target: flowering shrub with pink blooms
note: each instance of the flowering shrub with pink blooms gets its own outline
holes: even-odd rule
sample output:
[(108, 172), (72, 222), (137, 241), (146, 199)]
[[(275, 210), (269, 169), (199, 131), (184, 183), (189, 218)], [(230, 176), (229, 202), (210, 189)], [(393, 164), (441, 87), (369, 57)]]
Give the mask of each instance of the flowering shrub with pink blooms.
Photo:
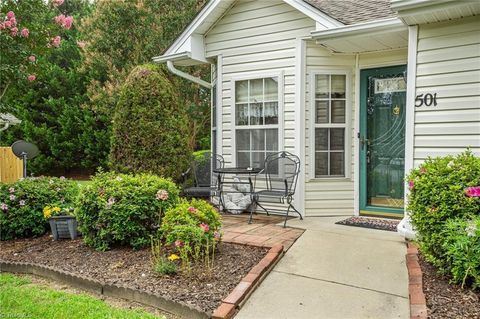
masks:
[(196, 260), (203, 257), (204, 258), (213, 252), (217, 243), (221, 240), (222, 234), (221, 229), (222, 225), (221, 216), (213, 206), (204, 200), (192, 199), (191, 201), (183, 200), (176, 206), (169, 209), (164, 216), (160, 230), (161, 237), (165, 239), (165, 244), (174, 246), (179, 253), (183, 263), (192, 258)]
[(77, 182), (63, 178), (47, 177), (39, 177), (37, 178), (29, 178), (23, 179), (12, 184), (0, 184), (0, 239), (3, 240), (43, 235), (48, 229), (48, 224), (44, 217), (43, 210), (45, 206), (73, 207), (79, 190)]
[(475, 156), (469, 149), (458, 155), (433, 158), (429, 158), (419, 167), (411, 171), (406, 179), (409, 186), (410, 192), (407, 208), (411, 215), (412, 223), (416, 231), (421, 250), (425, 257), (442, 271), (449, 272), (454, 261), (449, 258), (451, 250), (452, 240), (446, 245), (446, 224), (456, 221), (461, 223), (480, 218), (480, 158)]
[(131, 175), (127, 174), (117, 174), (113, 172), (105, 173), (101, 172), (93, 177), (90, 184), (82, 188), (75, 212), (85, 243), (99, 250), (107, 250), (113, 245), (128, 245), (134, 248), (140, 248), (150, 243), (150, 236), (156, 234), (161, 224), (163, 212), (176, 205), (179, 194), (179, 189), (171, 180), (148, 174)]

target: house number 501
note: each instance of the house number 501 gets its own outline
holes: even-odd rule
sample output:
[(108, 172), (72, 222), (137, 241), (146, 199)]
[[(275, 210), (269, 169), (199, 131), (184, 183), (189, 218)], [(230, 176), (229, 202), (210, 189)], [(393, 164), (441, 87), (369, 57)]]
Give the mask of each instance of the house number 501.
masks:
[(431, 94), (432, 93), (429, 93), (425, 94), (421, 94), (416, 96), (415, 101), (415, 105), (416, 107), (429, 106), (427, 107), (434, 105), (432, 106), (437, 106), (437, 93)]

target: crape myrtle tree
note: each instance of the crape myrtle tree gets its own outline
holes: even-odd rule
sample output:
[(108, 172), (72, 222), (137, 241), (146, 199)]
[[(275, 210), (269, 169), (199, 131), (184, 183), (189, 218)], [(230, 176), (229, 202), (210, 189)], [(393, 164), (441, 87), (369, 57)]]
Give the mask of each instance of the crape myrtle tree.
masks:
[[(8, 145), (18, 139), (25, 139), (38, 145), (41, 151), (40, 155), (31, 162), (30, 169), (36, 173), (51, 173), (55, 170), (58, 174), (68, 173), (69, 170), (91, 168), (99, 165), (98, 153), (85, 152), (86, 145), (97, 144), (99, 139), (109, 139), (95, 130), (95, 115), (89, 110), (81, 106), (87, 101), (86, 90), (88, 79), (84, 73), (77, 72), (83, 60), (81, 52), (83, 45), (78, 39), (77, 22), (91, 11), (91, 6), (88, 0), (53, 0), (48, 2), (41, 0), (8, 0), (1, 3), (1, 16), (5, 17), (0, 27), (1, 67), (0, 85), (2, 94), (2, 110), (11, 112), (21, 119), (22, 123), (2, 133), (1, 144)], [(13, 28), (12, 17), (17, 26), (17, 34)]]

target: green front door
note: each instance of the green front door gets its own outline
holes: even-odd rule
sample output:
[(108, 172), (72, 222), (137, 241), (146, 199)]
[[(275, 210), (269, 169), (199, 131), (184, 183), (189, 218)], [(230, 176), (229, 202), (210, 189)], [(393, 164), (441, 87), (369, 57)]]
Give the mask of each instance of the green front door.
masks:
[(360, 213), (364, 215), (402, 216), (404, 211), (404, 173), (405, 145), (405, 123), (406, 89), (405, 76), (406, 66), (391, 67), (361, 70), (360, 103), (360, 195)]

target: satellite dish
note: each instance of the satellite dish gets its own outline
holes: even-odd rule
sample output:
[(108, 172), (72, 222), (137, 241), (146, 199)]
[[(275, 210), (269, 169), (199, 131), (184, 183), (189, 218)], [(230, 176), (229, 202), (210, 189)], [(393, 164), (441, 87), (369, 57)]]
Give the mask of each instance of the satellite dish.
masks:
[(39, 151), (38, 147), (34, 144), (21, 140), (14, 142), (11, 146), (13, 153), (18, 157), (23, 160), (23, 177), (26, 178), (27, 176), (27, 159), (32, 159), (38, 155)]

